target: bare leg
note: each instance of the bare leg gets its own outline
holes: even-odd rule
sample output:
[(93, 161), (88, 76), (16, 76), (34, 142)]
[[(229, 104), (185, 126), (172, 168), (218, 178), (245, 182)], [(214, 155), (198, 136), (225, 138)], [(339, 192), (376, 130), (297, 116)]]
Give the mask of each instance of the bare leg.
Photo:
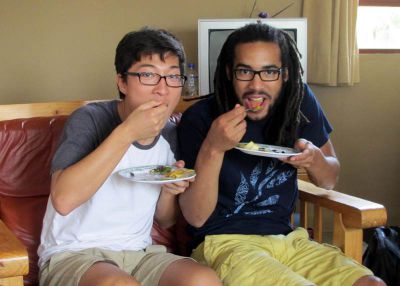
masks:
[(353, 285), (354, 286), (386, 286), (385, 282), (379, 278), (371, 275), (372, 276), (364, 276), (357, 280)]
[(79, 286), (111, 286), (111, 285), (115, 286), (119, 285), (134, 286), (140, 286), (140, 284), (131, 276), (127, 273), (120, 269), (115, 265), (110, 263), (104, 262), (98, 262), (91, 266), (85, 273), (82, 277), (79, 283)]
[(223, 286), (220, 280), (212, 269), (208, 267), (204, 266), (189, 259), (182, 259), (174, 262), (168, 266), (162, 275), (158, 286), (168, 286), (172, 285), (177, 286)]

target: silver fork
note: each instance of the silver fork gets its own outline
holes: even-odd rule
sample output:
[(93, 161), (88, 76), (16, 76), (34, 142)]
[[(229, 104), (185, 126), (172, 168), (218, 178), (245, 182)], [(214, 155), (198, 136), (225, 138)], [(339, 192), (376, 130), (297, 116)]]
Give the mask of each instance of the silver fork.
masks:
[(262, 109), (263, 108), (249, 108), (244, 111), (248, 112), (256, 112)]

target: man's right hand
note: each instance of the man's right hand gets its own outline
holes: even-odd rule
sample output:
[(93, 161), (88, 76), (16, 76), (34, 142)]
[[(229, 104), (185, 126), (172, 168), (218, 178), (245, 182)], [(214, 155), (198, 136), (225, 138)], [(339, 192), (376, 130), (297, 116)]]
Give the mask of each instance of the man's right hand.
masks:
[(127, 128), (127, 130), (133, 140), (134, 141), (138, 141), (156, 137), (160, 132), (165, 125), (166, 121), (168, 118), (167, 110), (168, 111), (167, 105), (159, 101), (153, 101), (155, 100), (144, 103), (131, 112), (123, 123)]
[(246, 112), (244, 107), (238, 104), (237, 104), (234, 109), (228, 112), (221, 115), (216, 119), (213, 122), (205, 140), (210, 147), (217, 151), (222, 153), (227, 151), (235, 147), (237, 143), (239, 143), (246, 131), (246, 121), (244, 120), (246, 116)]

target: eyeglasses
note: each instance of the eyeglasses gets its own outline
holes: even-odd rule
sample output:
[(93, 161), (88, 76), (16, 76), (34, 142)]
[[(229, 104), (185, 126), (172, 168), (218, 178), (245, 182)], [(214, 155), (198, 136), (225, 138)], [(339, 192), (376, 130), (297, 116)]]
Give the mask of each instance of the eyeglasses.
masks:
[(261, 80), (266, 82), (278, 80), (281, 73), (285, 70), (286, 70), (285, 66), (280, 68), (269, 68), (262, 70), (257, 71), (249, 69), (241, 68), (235, 69), (234, 72), (235, 78), (240, 81), (252, 81), (254, 78), (256, 74), (258, 74)]
[(185, 84), (186, 78), (186, 76), (182, 75), (174, 74), (166, 75), (162, 76), (159, 74), (151, 72), (126, 72), (125, 75), (136, 76), (138, 77), (141, 84), (149, 86), (154, 86), (158, 84), (162, 78), (164, 78), (168, 87), (181, 87)]

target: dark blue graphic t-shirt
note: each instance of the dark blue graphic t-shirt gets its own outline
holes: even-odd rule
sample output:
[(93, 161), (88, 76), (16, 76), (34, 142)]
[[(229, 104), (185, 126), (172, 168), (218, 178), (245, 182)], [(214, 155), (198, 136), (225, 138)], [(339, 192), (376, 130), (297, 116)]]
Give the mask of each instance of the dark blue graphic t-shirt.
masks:
[[(295, 168), (276, 159), (245, 154), (235, 148), (225, 153), (219, 179), (219, 194), (216, 208), (205, 224), (199, 228), (190, 227), (196, 245), (203, 240), (205, 235), (212, 234), (288, 234), (292, 229), (290, 223), (290, 216), (293, 211), (298, 194), (297, 183), (297, 172)], [(215, 98), (211, 97), (195, 104), (185, 112), (178, 127), (178, 135), (181, 154), (181, 158), (186, 162), (186, 167), (193, 168), (200, 147), (213, 121), (217, 115), (215, 111)], [(298, 129), (298, 138), (303, 138), (308, 140), (318, 147), (323, 146), (329, 138), (329, 134), (332, 129), (312, 91), (306, 84), (305, 95), (300, 109), (309, 122), (302, 121)], [(246, 142), (266, 143), (263, 133), (265, 122), (247, 120), (247, 128), (246, 133), (241, 141)]]

